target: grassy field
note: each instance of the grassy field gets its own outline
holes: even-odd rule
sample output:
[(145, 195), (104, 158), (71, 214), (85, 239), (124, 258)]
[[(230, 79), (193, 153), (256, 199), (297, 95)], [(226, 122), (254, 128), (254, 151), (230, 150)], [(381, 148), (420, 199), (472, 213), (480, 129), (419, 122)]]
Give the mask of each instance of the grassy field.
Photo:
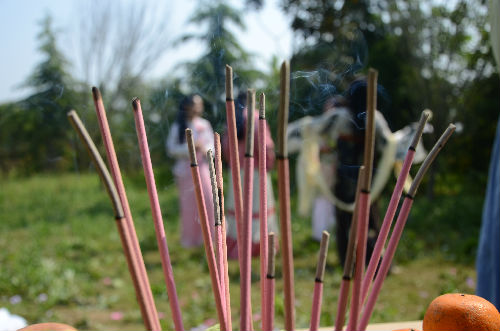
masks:
[[(56, 321), (70, 324), (82, 330), (139, 330), (143, 327), (110, 204), (96, 174), (92, 173), (41, 175), (24, 179), (1, 179), (0, 202), (0, 306), (26, 318), (29, 323)], [(475, 288), (474, 258), (478, 237), (483, 196), (481, 192), (470, 192), (465, 189), (466, 185), (438, 187), (436, 198), (429, 202), (422, 193), (417, 197), (390, 275), (384, 285), (372, 318), (372, 322), (421, 319), (429, 302), (439, 294), (456, 291), (473, 293)], [(169, 247), (186, 329), (192, 328), (216, 317), (208, 273), (203, 249), (184, 249), (179, 244), (177, 192), (172, 181), (159, 179), (158, 187)], [(145, 185), (140, 175), (125, 182), (135, 224), (163, 328), (169, 330), (172, 326), (160, 260)], [(319, 244), (310, 238), (310, 220), (294, 217), (293, 223), (295, 267), (297, 328), (308, 327), (315, 266)], [(321, 326), (333, 325), (338, 293), (342, 272), (332, 240), (328, 256)], [(230, 261), (230, 273), (233, 316), (238, 316), (239, 279), (237, 261)], [(277, 264), (276, 324), (283, 326), (283, 303), (281, 269)], [(255, 319), (259, 319), (259, 293), (258, 259), (253, 260), (253, 304)], [(387, 201), (383, 200), (381, 206), (384, 211)], [(236, 326), (239, 319), (233, 318)]]

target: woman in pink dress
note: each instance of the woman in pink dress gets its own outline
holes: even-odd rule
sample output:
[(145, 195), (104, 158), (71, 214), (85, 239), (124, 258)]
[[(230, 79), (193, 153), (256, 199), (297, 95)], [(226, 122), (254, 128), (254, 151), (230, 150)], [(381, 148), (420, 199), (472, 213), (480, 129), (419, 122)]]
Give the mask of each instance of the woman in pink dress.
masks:
[[(187, 144), (185, 138), (185, 129), (189, 127), (192, 131), (197, 153), (197, 158), (202, 184), (203, 193), (209, 219), (209, 224), (214, 225), (213, 206), (209, 170), (206, 155), (207, 150), (214, 148), (214, 137), (213, 130), (209, 122), (201, 117), (204, 109), (202, 98), (196, 94), (185, 97), (181, 102), (175, 123), (171, 127), (166, 144), (168, 154), (176, 160), (173, 171), (179, 191), (180, 206), (181, 214), (181, 244), (185, 247), (191, 247), (203, 245), (203, 239), (200, 222), (197, 209)], [(209, 227), (213, 233), (213, 226)]]

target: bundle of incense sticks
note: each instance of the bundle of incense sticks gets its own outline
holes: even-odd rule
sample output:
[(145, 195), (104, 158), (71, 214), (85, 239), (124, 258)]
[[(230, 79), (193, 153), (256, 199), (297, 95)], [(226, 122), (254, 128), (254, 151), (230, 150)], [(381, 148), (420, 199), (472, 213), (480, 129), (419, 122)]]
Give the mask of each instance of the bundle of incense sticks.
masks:
[[(368, 77), (367, 102), (367, 117), (364, 162), (359, 171), (355, 205), (337, 311), (335, 330), (343, 329), (350, 283), (354, 276), (354, 281), (347, 330), (365, 330), (374, 308), (376, 300), (389, 269), (411, 208), (417, 190), (425, 173), (456, 128), (451, 124), (427, 156), (419, 170), (404, 200), (377, 275), (373, 280), (402, 192), (402, 188), (410, 170), (415, 150), (429, 115), (424, 111), (400, 172), (385, 216), (382, 229), (366, 272), (364, 271), (371, 177), (374, 143), (374, 122), (377, 72), (370, 69)], [(111, 173), (107, 169), (95, 146), (75, 111), (68, 112), (68, 117), (91, 156), (111, 200), (120, 236), (146, 329), (153, 330), (161, 329), (140, 249), (138, 243), (101, 96), (97, 88), (93, 88), (94, 101)], [(232, 330), (226, 239), (220, 136), (215, 132), (215, 158), (213, 151), (208, 150), (207, 157), (210, 170), (214, 210), (214, 224), (209, 224), (192, 133), (189, 127), (186, 131), (186, 138), (191, 164), (191, 171), (213, 293), (220, 327), (222, 331)], [(232, 70), (228, 65), (226, 82), (229, 147), (235, 197), (240, 273), (240, 330), (253, 330), (250, 297), (252, 199), (253, 183), (254, 120), (255, 92), (248, 90), (247, 120), (244, 167), (244, 191), (241, 190), (241, 183), (232, 87)], [(284, 61), (281, 72), (281, 88), (278, 130), (278, 175), (285, 306), (285, 330), (295, 330), (294, 312), (293, 259), (291, 235), (290, 192), (286, 137), (286, 126), (288, 119), (289, 77), (289, 65)], [(267, 233), (266, 148), (265, 96), (260, 94), (258, 132), (260, 214), (260, 259), (262, 330), (274, 330), (275, 270), (275, 233)], [(157, 193), (139, 98), (132, 101), (139, 144), (157, 238), (175, 330), (184, 330)], [(310, 330), (318, 330), (319, 324), (329, 234), (324, 232), (321, 242), (314, 286), (311, 311)], [(211, 225), (215, 230), (215, 246), (211, 232)]]

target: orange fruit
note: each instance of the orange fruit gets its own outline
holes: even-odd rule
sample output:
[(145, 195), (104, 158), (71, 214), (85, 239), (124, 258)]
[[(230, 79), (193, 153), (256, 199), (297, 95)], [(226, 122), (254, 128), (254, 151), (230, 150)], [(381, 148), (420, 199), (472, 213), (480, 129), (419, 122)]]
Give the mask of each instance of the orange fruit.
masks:
[(423, 325), (423, 331), (444, 331), (442, 330), (464, 331), (468, 330), (473, 331), (500, 331), (500, 314), (494, 305), (485, 299), (481, 297), (474, 295), (455, 293), (448, 293), (440, 296), (434, 299), (429, 306), (424, 316)]
[(30, 325), (18, 330), (19, 331), (76, 331), (78, 330), (69, 325), (60, 323), (54, 323), (50, 322), (52, 323), (44, 323), (34, 324)]

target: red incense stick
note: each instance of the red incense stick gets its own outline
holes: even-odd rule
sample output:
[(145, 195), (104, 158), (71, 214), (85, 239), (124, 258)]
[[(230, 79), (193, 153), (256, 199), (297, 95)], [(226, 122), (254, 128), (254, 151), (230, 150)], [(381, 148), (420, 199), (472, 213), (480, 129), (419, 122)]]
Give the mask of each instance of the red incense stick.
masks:
[(289, 107), (289, 89), (290, 71), (289, 64), (286, 60), (281, 66), (280, 77), (280, 103), (278, 115), (278, 129), (277, 142), (278, 148), (277, 153), (278, 187), (279, 208), (283, 266), (284, 292), (285, 328), (286, 331), (293, 331), (295, 328), (295, 313), (294, 272), (293, 253), (290, 204), (289, 168), (287, 144), (287, 139), (286, 134), (287, 130)]
[[(214, 209), (215, 230), (216, 250), (216, 269), (218, 270), (221, 300), (222, 307), (226, 322), (228, 317), (227, 310), (226, 300), (225, 295), (225, 279), (223, 275), (224, 269), (224, 264), (223, 259), (224, 255), (223, 250), (223, 243), (220, 210), (219, 200), (214, 159), (212, 150), (207, 150), (207, 156), (209, 167)], [(221, 324), (221, 331), (227, 331), (227, 323), (225, 324)]]
[(388, 206), (375, 246), (363, 280), (361, 292), (362, 297), (361, 306), (364, 303), (381, 257), (382, 251), (385, 245), (398, 204), (403, 190), (404, 184), (408, 176), (414, 157), (417, 145), (421, 138), (424, 127), (430, 115), (429, 111), (423, 111), (416, 131), (409, 147), (402, 166), (402, 169), (399, 175)]
[(373, 283), (373, 287), (367, 299), (367, 302), (360, 321), (358, 330), (364, 330), (367, 326), (375, 305), (375, 303), (388, 272), (405, 225), (412, 206), (415, 195), (424, 175), (432, 163), (446, 143), (455, 129), (454, 125), (450, 124), (429, 153), (423, 163), (416, 175), (410, 188), (404, 200), (399, 214), (387, 247), (386, 254), (380, 265), (377, 275)]
[(357, 330), (357, 325), (361, 303), (361, 283), (363, 278), (366, 255), (366, 248), (370, 209), (370, 190), (374, 155), (375, 129), (374, 121), (376, 104), (377, 76), (378, 74), (376, 70), (370, 69), (368, 73), (367, 86), (367, 116), (365, 134), (364, 158), (363, 163), (365, 171), (361, 185), (361, 192), (359, 198), (359, 214), (357, 236), (356, 260), (353, 289), (349, 319), (347, 330), (352, 331)]
[(263, 316), (264, 320), (263, 327), (263, 331), (273, 331), (274, 327), (274, 314), (275, 292), (275, 234), (271, 231), (268, 236), (268, 241), (267, 272), (266, 276), (265, 297), (265, 306), (268, 312)]
[(140, 101), (137, 97), (132, 102), (134, 112), (134, 116), (137, 133), (146, 183), (151, 206), (152, 214), (158, 246), (160, 253), (163, 271), (173, 320), (176, 331), (182, 331), (184, 330), (174, 277), (164, 227), (156, 186), (154, 175), (144, 123)]
[(260, 274), (261, 296), (261, 305), (262, 317), (261, 326), (264, 330), (264, 324), (268, 310), (265, 305), (266, 303), (265, 297), (266, 275), (268, 252), (268, 241), (267, 202), (266, 149), (266, 130), (265, 107), (265, 97), (264, 93), (261, 93), (259, 103), (258, 141), (259, 163), (259, 200), (260, 241)]
[(348, 244), (346, 254), (346, 259), (344, 263), (344, 269), (339, 296), (337, 308), (337, 314), (335, 324), (335, 331), (342, 331), (344, 324), (351, 280), (354, 270), (356, 245), (358, 222), (359, 201), (362, 179), (365, 173), (364, 166), (360, 166), (358, 173), (358, 177), (355, 198), (355, 203), (351, 221), (351, 230), (349, 233)]
[(202, 189), (201, 179), (198, 166), (195, 147), (191, 129), (187, 128), (186, 131), (186, 141), (188, 146), (191, 165), (191, 172), (193, 181), (197, 207), (204, 241), (204, 245), (211, 281), (212, 288), (216, 306), (219, 322), (221, 326), (226, 325), (224, 310), (222, 303), (219, 277), (214, 254), (214, 251), (211, 234), (209, 227), (208, 217)]
[(226, 234), (226, 225), (224, 211), (224, 201), (223, 180), (222, 159), (221, 154), (221, 150), (220, 135), (217, 133), (214, 134), (215, 150), (215, 160), (216, 176), (218, 192), (222, 234), (223, 257), (222, 259), (223, 265), (219, 267), (219, 275), (223, 275), (224, 281), (224, 292), (226, 307), (227, 330), (231, 331), (232, 329), (231, 307), (230, 302), (229, 282), (228, 269), (227, 255)]
[[(237, 233), (237, 245), (239, 254), (241, 254), (242, 234), (243, 202), (241, 183), (240, 167), (237, 135), (236, 128), (235, 110), (233, 94), (232, 68), (226, 64), (225, 88), (226, 90), (226, 114), (230, 164), (233, 186), (235, 209), (235, 214)], [(240, 269), (242, 268), (241, 263), (241, 259), (239, 259), (240, 263)]]
[(320, 247), (319, 257), (317, 266), (313, 296), (311, 315), (310, 327), (310, 331), (317, 331), (319, 327), (321, 309), (323, 292), (323, 283), (325, 271), (329, 239), (330, 234), (326, 231), (323, 231), (322, 236)]
[(136, 233), (127, 197), (113, 143), (108, 123), (104, 106), (100, 92), (95, 86), (92, 90), (95, 108), (102, 137), (105, 147), (111, 173), (125, 214), (124, 225), (124, 236), (129, 243), (128, 247), (134, 275), (136, 287), (136, 294), (140, 303), (141, 311), (147, 330), (161, 330), (157, 312), (143, 259)]
[(241, 246), (242, 250), (238, 255), (242, 261), (241, 278), (241, 302), (240, 325), (241, 330), (252, 330), (251, 288), (251, 249), (252, 239), (253, 189), (254, 167), (254, 160), (253, 156), (254, 148), (254, 126), (255, 90), (247, 90), (247, 117), (244, 166), (244, 192), (243, 209), (242, 244)]

